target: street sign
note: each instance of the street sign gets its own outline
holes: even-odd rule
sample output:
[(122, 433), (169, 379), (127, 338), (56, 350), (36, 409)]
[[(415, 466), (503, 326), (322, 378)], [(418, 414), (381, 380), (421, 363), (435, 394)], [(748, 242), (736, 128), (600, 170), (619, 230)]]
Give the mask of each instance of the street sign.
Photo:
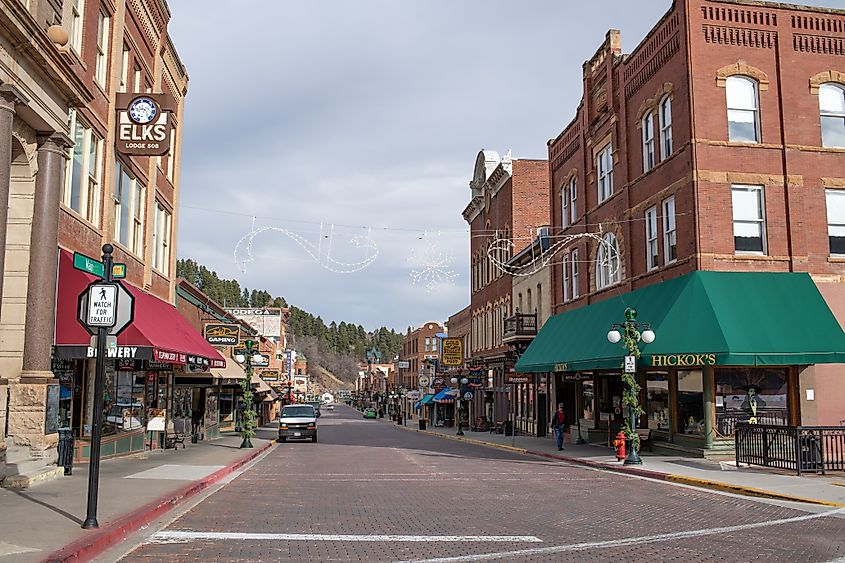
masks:
[[(105, 278), (105, 268), (103, 262), (94, 259), (74, 251), (73, 260), (73, 268), (84, 271), (102, 278)], [(112, 268), (113, 274), (113, 278), (118, 279), (122, 279), (126, 277), (126, 263), (115, 263)]]
[(626, 355), (624, 359), (624, 369), (625, 373), (636, 373), (636, 357), (631, 355)]
[[(104, 327), (108, 329), (108, 335), (117, 336), (131, 323), (134, 317), (134, 296), (119, 282), (112, 282), (94, 281), (78, 296), (78, 320), (91, 335), (96, 334), (97, 327)], [(89, 324), (89, 313), (92, 309), (92, 294), (94, 298), (93, 301), (108, 305), (109, 297), (115, 302), (114, 306), (113, 319), (108, 322), (111, 324), (104, 324), (103, 319), (98, 320), (102, 324)], [(104, 296), (97, 287), (111, 288), (106, 290)]]
[(410, 367), (410, 361), (404, 360), (406, 361), (404, 361), (399, 360), (397, 365), (398, 369), (409, 369)]
[(112, 328), (116, 323), (117, 301), (117, 285), (110, 283), (103, 282), (93, 284), (88, 287), (87, 308), (85, 324), (90, 327), (103, 327)]
[(422, 387), (427, 387), (429, 384), (430, 380), (429, 376), (425, 375), (421, 375), (420, 377), (419, 375), (419, 386)]
[(463, 396), (464, 400), (468, 401), (472, 400), (473, 396), (473, 393), (469, 391), (467, 391)]

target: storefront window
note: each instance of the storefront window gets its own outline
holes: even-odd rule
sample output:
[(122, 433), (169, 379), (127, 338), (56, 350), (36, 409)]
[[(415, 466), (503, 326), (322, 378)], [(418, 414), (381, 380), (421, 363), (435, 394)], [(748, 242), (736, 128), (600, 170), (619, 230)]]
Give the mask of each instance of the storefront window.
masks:
[(594, 414), (595, 404), (594, 400), (595, 396), (594, 386), (594, 382), (590, 380), (582, 382), (582, 392), (583, 418), (586, 420), (594, 420)]
[(139, 429), (145, 424), (144, 393), (144, 378), (142, 374), (137, 374), (133, 371), (119, 371), (107, 370), (106, 374), (105, 399), (105, 419), (104, 430), (108, 433), (114, 433)]
[(787, 370), (783, 368), (768, 369), (764, 368), (721, 368), (714, 370), (716, 397), (716, 430), (720, 436), (732, 436), (737, 422), (748, 422), (753, 424), (788, 425), (787, 394)]
[(646, 374), (646, 413), (648, 420), (648, 428), (655, 430), (664, 430), (668, 431), (670, 429), (669, 384), (668, 372), (650, 372)]
[(234, 425), (234, 397), (232, 391), (222, 391), (219, 398), (219, 415), (220, 425), (223, 427), (230, 427)]
[(703, 376), (701, 370), (686, 371), (680, 370), (677, 372), (678, 382), (678, 420), (677, 431), (683, 434), (704, 435), (704, 407)]
[(210, 393), (206, 395), (206, 399), (205, 420), (206, 428), (210, 428), (218, 423), (217, 415), (218, 413), (218, 396)]

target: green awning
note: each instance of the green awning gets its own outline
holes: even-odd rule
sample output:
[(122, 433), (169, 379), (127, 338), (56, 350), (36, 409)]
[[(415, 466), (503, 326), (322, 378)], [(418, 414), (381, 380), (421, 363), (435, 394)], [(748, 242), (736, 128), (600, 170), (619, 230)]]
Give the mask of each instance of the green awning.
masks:
[(419, 402), (420, 405), (425, 405), (432, 401), (435, 395), (433, 394), (426, 394)]
[(652, 344), (641, 343), (641, 365), (674, 366), (715, 365), (757, 366), (845, 363), (845, 335), (808, 273), (712, 272), (699, 271), (554, 316), (548, 320), (516, 365), (516, 371), (525, 373), (619, 368), (626, 352), (621, 344), (612, 344), (605, 338), (613, 323), (623, 322), (625, 307), (635, 307), (639, 313), (637, 321), (650, 324), (657, 337)]

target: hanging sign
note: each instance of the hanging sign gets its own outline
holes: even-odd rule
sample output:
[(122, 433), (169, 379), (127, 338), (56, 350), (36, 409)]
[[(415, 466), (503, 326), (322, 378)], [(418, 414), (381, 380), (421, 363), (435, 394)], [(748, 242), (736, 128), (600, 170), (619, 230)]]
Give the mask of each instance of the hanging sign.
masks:
[(205, 339), (211, 344), (217, 346), (237, 346), (240, 340), (240, 325), (236, 324), (205, 324), (204, 329)]
[(172, 122), (171, 115), (175, 109), (174, 97), (164, 94), (152, 94), (123, 93), (116, 96), (117, 118), (116, 147), (118, 153), (125, 155), (154, 156), (162, 156), (168, 153), (170, 149), (172, 130)]
[(625, 373), (636, 373), (636, 357), (632, 355), (626, 355), (624, 358), (624, 369)]
[(463, 349), (463, 338), (445, 338), (442, 340), (441, 353), (441, 364), (445, 366), (450, 366), (455, 367), (463, 365), (463, 358), (464, 354)]

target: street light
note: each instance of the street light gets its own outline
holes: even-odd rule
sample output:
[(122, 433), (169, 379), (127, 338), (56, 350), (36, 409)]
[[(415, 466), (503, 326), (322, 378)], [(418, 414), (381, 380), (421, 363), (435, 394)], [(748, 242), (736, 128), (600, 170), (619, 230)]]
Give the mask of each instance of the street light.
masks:
[(256, 342), (252, 340), (245, 340), (243, 352), (236, 353), (234, 357), (235, 361), (244, 365), (245, 369), (246, 377), (241, 383), (245, 407), (241, 422), (241, 435), (243, 440), (239, 448), (253, 448), (251, 439), (255, 434), (255, 421), (256, 417), (251, 386), (252, 368), (253, 363), (259, 363), (263, 361), (263, 357), (257, 350)]
[(459, 380), (457, 377), (453, 377), (450, 381), (454, 384), (458, 384), (460, 381), (461, 387), (458, 388), (458, 395), (456, 399), (456, 408), (457, 430), (456, 435), (461, 436), (465, 435), (462, 429), (463, 415), (463, 409), (464, 409), (462, 392), (468, 383), (468, 379), (464, 377)]
[[(627, 465), (640, 465), (642, 461), (638, 454), (639, 444), (639, 437), (636, 432), (637, 422), (637, 417), (645, 413), (639, 404), (639, 393), (641, 388), (636, 379), (636, 370), (635, 363), (632, 371), (627, 361), (623, 365), (623, 380), (628, 387), (623, 393), (623, 405), (628, 407), (629, 419), (623, 429), (631, 444), (624, 462)], [(612, 328), (607, 335), (607, 340), (614, 344), (622, 341), (628, 353), (635, 360), (641, 356), (639, 348), (640, 339), (647, 344), (654, 341), (655, 335), (649, 324), (636, 322), (637, 312), (635, 308), (629, 307), (625, 310), (625, 323), (612, 323)]]

